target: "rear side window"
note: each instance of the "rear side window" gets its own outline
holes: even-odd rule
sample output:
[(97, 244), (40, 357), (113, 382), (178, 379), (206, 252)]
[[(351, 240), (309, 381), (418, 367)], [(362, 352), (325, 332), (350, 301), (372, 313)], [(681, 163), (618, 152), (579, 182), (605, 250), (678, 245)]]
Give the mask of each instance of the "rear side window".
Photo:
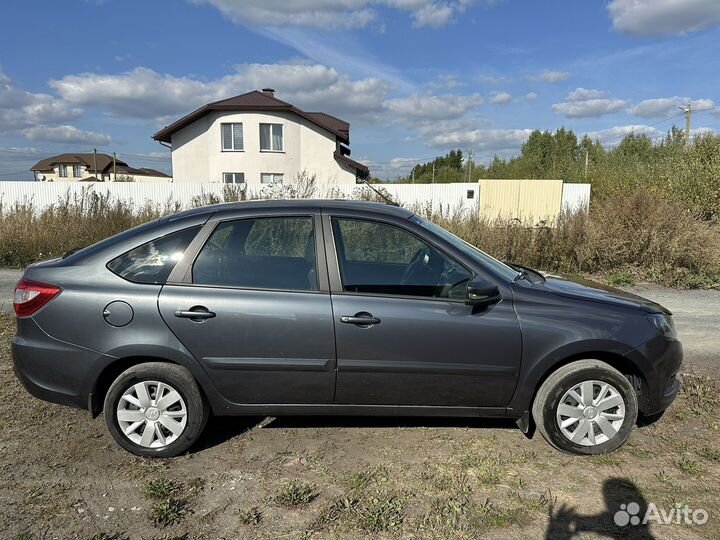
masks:
[(201, 227), (196, 226), (172, 233), (150, 241), (137, 247), (114, 259), (107, 264), (108, 269), (117, 275), (132, 282), (146, 284), (164, 284), (176, 264), (182, 257), (185, 251)]
[(193, 284), (248, 288), (311, 291), (318, 290), (314, 230), (312, 217), (271, 217), (267, 218), (246, 219), (222, 223), (216, 228), (199, 254), (193, 266)]

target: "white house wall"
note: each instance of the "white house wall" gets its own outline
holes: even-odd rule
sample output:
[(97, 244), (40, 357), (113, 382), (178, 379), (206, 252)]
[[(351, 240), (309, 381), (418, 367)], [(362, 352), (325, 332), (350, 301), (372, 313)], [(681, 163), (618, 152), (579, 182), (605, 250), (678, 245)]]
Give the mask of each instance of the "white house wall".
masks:
[[(213, 111), (172, 135), (172, 161), (174, 182), (222, 182), (224, 172), (244, 172), (246, 184), (259, 184), (261, 173), (284, 174), (284, 183), (290, 184), (304, 171), (316, 177), (316, 182), (324, 184), (355, 184), (355, 173), (342, 167), (333, 156), (336, 149), (335, 136), (300, 117), (291, 113), (228, 113), (221, 111)], [(260, 123), (279, 123), (283, 125), (283, 152), (260, 152), (259, 127)], [(243, 123), (243, 151), (222, 151), (221, 123)]]

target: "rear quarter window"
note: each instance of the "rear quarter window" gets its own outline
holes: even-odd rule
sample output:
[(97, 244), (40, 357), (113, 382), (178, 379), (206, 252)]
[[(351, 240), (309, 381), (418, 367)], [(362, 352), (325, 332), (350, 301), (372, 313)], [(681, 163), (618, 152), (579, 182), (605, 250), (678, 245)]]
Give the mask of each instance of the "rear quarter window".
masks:
[(164, 284), (176, 264), (182, 257), (185, 251), (202, 226), (195, 226), (163, 236), (145, 243), (115, 258), (107, 264), (107, 268), (120, 277), (132, 282), (144, 284)]

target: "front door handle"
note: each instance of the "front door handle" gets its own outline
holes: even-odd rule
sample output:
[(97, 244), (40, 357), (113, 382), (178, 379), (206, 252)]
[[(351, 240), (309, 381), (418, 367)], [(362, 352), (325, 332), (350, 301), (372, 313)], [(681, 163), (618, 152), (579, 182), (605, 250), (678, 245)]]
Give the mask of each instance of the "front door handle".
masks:
[(197, 322), (216, 317), (216, 313), (210, 311), (203, 306), (195, 306), (187, 310), (179, 310), (175, 311), (174, 316), (181, 318), (188, 318)]
[(363, 314), (357, 314), (354, 316), (341, 316), (341, 323), (354, 324), (360, 326), (370, 326), (378, 324), (382, 321), (378, 318), (374, 317), (370, 314), (361, 313)]

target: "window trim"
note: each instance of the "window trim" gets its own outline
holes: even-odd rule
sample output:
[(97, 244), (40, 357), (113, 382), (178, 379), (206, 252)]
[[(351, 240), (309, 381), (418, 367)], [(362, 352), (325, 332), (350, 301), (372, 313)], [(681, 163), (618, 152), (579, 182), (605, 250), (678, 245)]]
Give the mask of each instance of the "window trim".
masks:
[[(260, 174), (260, 184), (263, 185), (274, 185), (278, 184), (281, 185), (285, 185), (284, 182), (284, 173), (262, 172)], [(262, 179), (263, 175), (269, 175), (273, 177), (273, 181), (268, 183), (262, 182)], [(279, 183), (274, 181), (274, 176), (278, 176), (282, 177), (280, 182)]]
[(472, 280), (478, 273), (436, 243), (401, 225), (373, 217), (344, 215), (337, 213), (323, 213), (323, 226), (325, 233), (325, 241), (327, 245), (328, 269), (331, 264), (331, 258), (334, 258), (334, 265), (330, 274), (331, 294), (335, 295), (356, 296), (379, 298), (430, 301), (459, 304), (465, 304), (465, 299), (460, 299), (407, 295), (399, 295), (380, 293), (372, 293), (345, 291), (342, 279), (339, 257), (336, 247), (334, 231), (332, 224), (332, 218), (359, 221), (365, 221), (398, 228), (410, 234), (422, 242), (431, 246), (463, 268), (470, 274)]
[[(259, 291), (288, 293), (321, 294), (330, 295), (330, 287), (326, 261), (327, 257), (324, 241), (323, 226), (320, 214), (315, 212), (295, 212), (284, 209), (280, 211), (253, 211), (210, 219), (187, 248), (182, 260), (178, 262), (166, 281), (166, 285), (194, 287), (199, 288), (205, 287), (241, 291)], [(192, 269), (200, 253), (218, 227), (225, 223), (249, 219), (276, 218), (284, 217), (300, 217), (311, 218), (315, 240), (316, 272), (318, 283), (318, 290), (279, 289), (273, 288), (243, 287), (228, 285), (215, 285), (197, 284), (192, 282)]]
[(67, 178), (67, 165), (65, 164), (59, 164), (58, 167), (58, 177), (63, 178)]
[[(221, 130), (221, 152), (245, 152), (244, 145), (245, 140), (244, 137), (244, 122), (221, 122), (220, 126)], [(235, 147), (235, 133), (232, 126), (236, 124), (242, 125), (242, 133), (243, 131), (242, 141), (243, 143), (241, 148), (237, 149)], [(231, 138), (232, 148), (228, 149), (224, 148), (223, 131), (223, 125), (231, 125)]]
[[(162, 235), (149, 239), (126, 250), (121, 253), (114, 256), (105, 263), (105, 268), (112, 274), (118, 278), (133, 284), (146, 286), (161, 287), (170, 283), (170, 280), (178, 266), (182, 264), (190, 251), (190, 249), (197, 240), (199, 235), (203, 232), (204, 227), (201, 223), (170, 231)], [(133, 280), (118, 274), (110, 268), (110, 264), (115, 260), (126, 255), (132, 251), (151, 242), (157, 241), (171, 235), (187, 231), (194, 228), (197, 229), (193, 238), (185, 249), (181, 258), (175, 264), (163, 283), (150, 283)]]
[(81, 178), (82, 176), (82, 165), (78, 164), (74, 164), (73, 167), (73, 178)]
[[(240, 185), (244, 186), (247, 185), (244, 172), (223, 172), (222, 175), (222, 183), (225, 185)], [(242, 175), (244, 181), (240, 182), (235, 182), (235, 175)], [(226, 182), (225, 179), (225, 175), (233, 175), (233, 182)]]
[[(259, 125), (259, 148), (261, 153), (285, 153), (284, 134), (285, 136), (284, 124), (275, 122), (276, 123), (268, 122), (260, 122)], [(266, 126), (264, 125), (270, 126), (270, 144), (271, 148), (265, 149), (262, 148), (262, 135), (261, 137), (262, 126)], [(273, 137), (272, 130), (273, 126), (280, 126), (281, 130), (281, 149), (276, 149), (272, 148), (273, 144)]]

